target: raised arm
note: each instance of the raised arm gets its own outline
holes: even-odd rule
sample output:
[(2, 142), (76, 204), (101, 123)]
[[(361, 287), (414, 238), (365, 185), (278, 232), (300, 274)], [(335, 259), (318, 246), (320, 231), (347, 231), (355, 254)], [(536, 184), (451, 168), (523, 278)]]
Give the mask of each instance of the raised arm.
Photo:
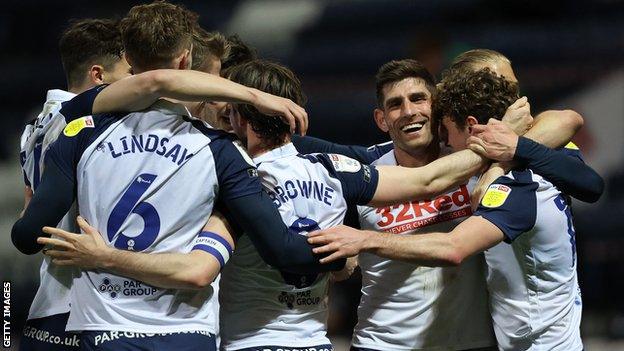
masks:
[(85, 269), (104, 269), (123, 276), (138, 280), (157, 287), (175, 289), (200, 289), (204, 288), (212, 283), (231, 255), (234, 246), (234, 242), (228, 227), (219, 214), (215, 212), (202, 231), (197, 237), (190, 252), (186, 253), (143, 253), (117, 249), (106, 244), (99, 232), (79, 216), (78, 223), (84, 234), (76, 234), (52, 227), (45, 227), (44, 232), (62, 239), (40, 237), (37, 243), (54, 246), (45, 252), (58, 265), (70, 265)]
[(399, 203), (416, 199), (425, 199), (439, 194), (464, 182), (484, 168), (487, 164), (488, 160), (469, 150), (463, 150), (438, 159), (425, 166), (416, 168), (410, 168), (395, 166), (378, 166), (379, 176), (379, 184), (372, 200), (368, 205), (376, 207)]
[(474, 150), (482, 152), (485, 156), (502, 161), (509, 161), (514, 160), (524, 167), (530, 168), (553, 183), (563, 192), (580, 200), (593, 203), (599, 199), (604, 189), (604, 181), (594, 170), (575, 157), (571, 157), (561, 151), (553, 150), (530, 139), (518, 136), (502, 122), (491, 119), (488, 125), (481, 125), (473, 126), (473, 132), (476, 134), (468, 139), (469, 147)]
[(304, 109), (290, 100), (262, 92), (256, 89), (250, 88), (217, 76), (197, 71), (187, 70), (153, 70), (120, 80), (104, 88), (95, 99), (91, 112), (94, 114), (112, 112), (138, 111), (146, 108), (162, 97), (186, 101), (202, 101), (207, 100), (253, 104), (262, 113), (268, 115), (280, 115), (290, 124), (293, 131), (298, 124), (301, 133), (305, 134), (308, 122), (306, 113)]
[(572, 110), (550, 110), (541, 113), (535, 117), (533, 127), (524, 134), (524, 137), (528, 138), (551, 148), (557, 148), (565, 146), (583, 126), (584, 122), (582, 116)]

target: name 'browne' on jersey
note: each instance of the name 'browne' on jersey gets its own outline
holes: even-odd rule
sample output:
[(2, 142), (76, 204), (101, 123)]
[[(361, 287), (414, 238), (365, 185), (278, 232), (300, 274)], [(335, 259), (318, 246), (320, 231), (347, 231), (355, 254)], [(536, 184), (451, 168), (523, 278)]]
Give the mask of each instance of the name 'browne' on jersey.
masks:
[[(220, 295), (221, 341), (223, 350), (235, 350), (275, 345), (300, 348), (331, 344), (326, 335), (328, 274), (297, 275), (279, 271), (265, 264), (246, 236), (242, 236), (231, 259), (222, 272)], [(322, 154), (302, 155), (289, 143), (254, 158), (264, 188), (269, 193), (283, 220), (290, 227), (291, 235), (304, 235), (311, 231), (342, 224), (348, 205), (365, 204), (371, 200), (377, 185), (377, 171), (352, 159), (336, 154)]]

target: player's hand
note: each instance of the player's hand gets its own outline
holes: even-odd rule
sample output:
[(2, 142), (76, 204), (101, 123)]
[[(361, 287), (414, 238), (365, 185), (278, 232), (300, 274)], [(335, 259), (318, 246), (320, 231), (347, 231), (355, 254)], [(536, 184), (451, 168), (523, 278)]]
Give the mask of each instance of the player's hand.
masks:
[(467, 139), (467, 144), (470, 149), (479, 154), (490, 159), (500, 161), (510, 161), (514, 158), (519, 136), (504, 123), (494, 119), (490, 119), (487, 125), (473, 125), (471, 128), (471, 136)]
[(330, 273), (330, 277), (331, 281), (337, 282), (342, 281), (349, 279), (354, 272), (358, 265), (358, 260), (357, 256), (355, 257), (351, 257), (347, 258), (345, 265), (343, 269), (339, 271), (334, 271)]
[(112, 248), (107, 245), (98, 231), (87, 223), (82, 217), (78, 216), (77, 221), (84, 234), (71, 233), (61, 229), (50, 227), (44, 227), (42, 232), (58, 237), (56, 238), (39, 237), (36, 241), (40, 244), (53, 246), (49, 249), (44, 249), (44, 254), (52, 258), (53, 263), (62, 266), (74, 266), (86, 269), (100, 268), (104, 266), (104, 263), (109, 252)]
[(514, 102), (513, 104), (508, 107), (505, 114), (501, 120), (508, 125), (515, 133), (519, 135), (523, 135), (527, 130), (531, 128), (533, 121), (533, 117), (531, 116), (530, 105), (528, 101), (527, 97), (522, 97)]
[(331, 228), (313, 232), (308, 234), (308, 242), (313, 245), (320, 245), (312, 250), (317, 254), (330, 254), (326, 257), (320, 259), (320, 263), (328, 263), (343, 258), (357, 256), (366, 246), (366, 241), (368, 237), (367, 232), (358, 230), (344, 225), (339, 225)]
[(296, 129), (302, 136), (306, 134), (308, 126), (308, 115), (304, 108), (295, 103), (289, 99), (269, 94), (253, 88), (253, 92), (255, 96), (253, 104), (259, 112), (266, 115), (282, 117), (286, 123), (290, 125), (291, 132), (295, 132)]

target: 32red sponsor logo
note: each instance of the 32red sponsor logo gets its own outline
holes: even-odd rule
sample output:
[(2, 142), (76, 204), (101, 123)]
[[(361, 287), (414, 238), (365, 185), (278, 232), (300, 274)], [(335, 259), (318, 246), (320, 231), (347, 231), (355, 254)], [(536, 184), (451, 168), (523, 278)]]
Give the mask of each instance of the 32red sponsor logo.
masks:
[[(376, 223), (378, 227), (384, 229), (389, 226), (409, 222), (416, 222), (412, 227), (420, 227), (443, 221), (466, 216), (471, 214), (470, 207), (470, 194), (466, 185), (462, 185), (459, 189), (451, 193), (444, 194), (432, 199), (417, 201), (391, 206), (376, 209), (376, 212), (381, 216), (381, 220)], [(447, 216), (439, 216), (444, 213)]]

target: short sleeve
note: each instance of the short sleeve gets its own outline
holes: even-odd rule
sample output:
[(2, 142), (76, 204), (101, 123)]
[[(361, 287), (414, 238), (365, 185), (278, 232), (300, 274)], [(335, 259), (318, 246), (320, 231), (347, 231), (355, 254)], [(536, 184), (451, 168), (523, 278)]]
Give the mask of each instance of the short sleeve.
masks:
[(238, 141), (234, 141), (229, 137), (223, 136), (211, 141), (210, 146), (214, 158), (219, 187), (219, 196), (221, 200), (228, 200), (260, 192), (262, 188), (255, 165), (244, 149), (238, 143)]
[(530, 171), (513, 172), (515, 180), (507, 176), (500, 177), (490, 185), (477, 209), (475, 213), (476, 216), (481, 216), (495, 225), (502, 231), (505, 237), (505, 242), (510, 243), (523, 233), (532, 229), (535, 225), (537, 213), (537, 208), (536, 191), (538, 187), (537, 183), (533, 182)]
[(93, 104), (97, 96), (108, 84), (103, 84), (87, 90), (68, 101), (62, 103), (62, 106), (59, 112), (65, 119), (68, 124), (72, 121), (80, 117), (92, 115)]
[(372, 199), (377, 188), (379, 176), (377, 170), (374, 166), (366, 165), (346, 156), (337, 154), (320, 154), (316, 157), (327, 169), (332, 177), (338, 179), (341, 183), (343, 191), (343, 196), (346, 200), (348, 205), (364, 205), (369, 203)]

